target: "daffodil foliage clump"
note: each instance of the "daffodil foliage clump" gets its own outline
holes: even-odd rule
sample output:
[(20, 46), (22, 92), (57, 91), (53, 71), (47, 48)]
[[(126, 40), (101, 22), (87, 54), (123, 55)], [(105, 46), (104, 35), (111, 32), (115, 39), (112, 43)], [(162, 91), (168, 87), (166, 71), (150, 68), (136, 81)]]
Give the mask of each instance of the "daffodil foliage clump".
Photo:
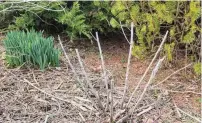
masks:
[(24, 64), (36, 66), (39, 66), (40, 69), (43, 70), (50, 65), (51, 66), (58, 66), (59, 64), (59, 50), (54, 48), (53, 39), (54, 41), (53, 37), (44, 38), (42, 35), (42, 33), (31, 30), (31, 31), (24, 32), (26, 31), (12, 31), (8, 32), (4, 41), (4, 45), (6, 49), (6, 56), (5, 58), (9, 67), (15, 67), (20, 66)]

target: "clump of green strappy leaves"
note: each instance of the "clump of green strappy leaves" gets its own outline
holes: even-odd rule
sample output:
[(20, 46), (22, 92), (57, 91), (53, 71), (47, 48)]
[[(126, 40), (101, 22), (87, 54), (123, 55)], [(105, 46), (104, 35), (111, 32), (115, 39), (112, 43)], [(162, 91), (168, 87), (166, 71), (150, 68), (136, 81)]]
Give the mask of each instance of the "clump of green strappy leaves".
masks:
[(54, 41), (53, 37), (44, 38), (41, 32), (37, 32), (33, 30), (29, 30), (31, 31), (12, 31), (8, 32), (4, 41), (4, 45), (6, 49), (6, 54), (5, 58), (7, 63), (9, 67), (15, 67), (20, 66), (25, 64), (28, 65), (36, 66), (43, 70), (47, 67), (50, 66), (58, 66), (59, 64), (59, 50), (55, 48), (54, 49), (53, 39)]

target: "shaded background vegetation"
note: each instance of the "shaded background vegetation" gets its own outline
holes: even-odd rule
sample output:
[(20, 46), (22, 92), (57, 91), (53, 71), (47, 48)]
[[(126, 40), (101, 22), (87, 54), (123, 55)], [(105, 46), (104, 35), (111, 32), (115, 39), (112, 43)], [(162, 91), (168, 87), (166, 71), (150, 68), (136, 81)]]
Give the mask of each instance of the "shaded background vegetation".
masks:
[(71, 41), (77, 40), (81, 37), (85, 37), (91, 40), (92, 38), (91, 34), (95, 31), (99, 31), (101, 34), (106, 35), (109, 33), (117, 34), (121, 33), (121, 26), (126, 32), (130, 31), (130, 23), (134, 21), (135, 29), (135, 43), (133, 49), (133, 55), (138, 58), (143, 58), (146, 56), (146, 52), (150, 52), (155, 50), (155, 46), (158, 46), (160, 40), (167, 30), (169, 31), (169, 35), (165, 45), (164, 46), (164, 52), (167, 57), (167, 61), (170, 62), (177, 59), (176, 52), (181, 51), (186, 58), (196, 62), (194, 69), (200, 73), (200, 44), (200, 32), (201, 30), (200, 25), (201, 21), (200, 18), (201, 14), (200, 7), (200, 2), (188, 1), (157, 1), (153, 2), (139, 1), (98, 1), (86, 2), (82, 1), (76, 2), (49, 2), (46, 1), (42, 2), (0, 2), (0, 30), (5, 33), (11, 30), (25, 30), (34, 28), (36, 30), (43, 30), (50, 34), (66, 33)]

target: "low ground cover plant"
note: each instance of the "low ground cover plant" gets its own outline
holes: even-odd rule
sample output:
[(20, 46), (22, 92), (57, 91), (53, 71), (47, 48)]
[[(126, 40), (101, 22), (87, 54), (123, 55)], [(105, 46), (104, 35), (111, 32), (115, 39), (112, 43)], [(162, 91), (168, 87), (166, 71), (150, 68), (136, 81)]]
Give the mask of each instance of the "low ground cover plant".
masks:
[(29, 65), (37, 66), (42, 70), (43, 70), (50, 65), (51, 66), (58, 66), (59, 64), (59, 50), (55, 48), (54, 49), (53, 39), (54, 41), (53, 37), (44, 38), (41, 32), (37, 32), (33, 30), (29, 30), (31, 31), (12, 31), (8, 32), (4, 41), (4, 45), (6, 50), (6, 54), (5, 58), (7, 63), (9, 67), (16, 67), (24, 64)]

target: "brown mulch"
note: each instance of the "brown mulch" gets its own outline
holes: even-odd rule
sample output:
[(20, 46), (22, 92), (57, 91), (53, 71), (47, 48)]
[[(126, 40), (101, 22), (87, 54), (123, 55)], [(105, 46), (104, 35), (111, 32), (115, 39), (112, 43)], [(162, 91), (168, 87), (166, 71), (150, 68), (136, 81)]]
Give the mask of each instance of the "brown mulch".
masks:
[[(4, 50), (1, 44), (0, 49), (1, 56), (0, 61), (0, 122), (49, 122), (54, 123), (58, 122), (62, 123), (69, 122), (73, 123), (76, 122), (108, 122), (109, 116), (109, 111), (104, 115), (97, 108), (87, 96), (81, 88), (77, 81), (73, 78), (73, 74), (69, 67), (68, 69), (65, 64), (65, 59), (62, 55), (61, 62), (61, 66), (58, 68), (50, 68), (43, 72), (32, 68), (20, 68), (10, 69), (6, 68), (2, 55)], [(134, 114), (129, 118), (130, 122), (144, 123), (157, 122), (164, 122), (175, 123), (190, 122), (194, 123), (195, 121), (182, 113), (183, 117), (179, 118), (174, 105), (173, 100), (178, 107), (191, 114), (194, 116), (199, 117), (200, 111), (200, 95), (189, 93), (170, 92), (165, 90), (176, 90), (180, 92), (189, 91), (200, 92), (200, 85), (195, 77), (192, 81), (188, 78), (183, 77), (180, 73), (172, 77), (162, 85), (160, 90), (148, 90), (146, 94)], [(110, 41), (102, 42), (103, 51), (106, 67), (109, 72), (110, 79), (114, 79), (115, 86), (114, 95), (114, 101), (116, 105), (114, 107), (114, 112), (117, 113), (120, 108), (119, 104), (122, 96), (126, 69), (128, 50), (128, 45), (121, 39), (114, 41)], [(80, 46), (84, 47), (79, 49), (91, 82), (97, 90), (99, 90), (101, 95), (103, 104), (106, 104), (106, 93), (102, 79), (101, 74), (99, 55), (97, 47), (88, 44), (88, 46), (81, 45), (69, 48), (69, 50), (67, 45), (66, 47), (76, 70), (77, 71), (82, 82), (86, 82), (84, 78), (75, 55), (74, 48)], [(129, 86), (130, 91), (134, 88), (140, 78), (143, 74), (151, 59), (139, 60), (133, 57), (132, 59), (129, 78)], [(179, 68), (173, 68), (168, 70), (163, 68), (157, 73), (159, 73), (154, 84), (167, 76)], [(146, 107), (152, 104), (153, 108), (149, 111), (137, 117), (137, 114), (146, 109)], [(144, 82), (138, 92), (140, 93), (144, 87)], [(135, 97), (130, 107), (136, 102)], [(90, 95), (95, 102), (96, 102), (96, 98)]]

